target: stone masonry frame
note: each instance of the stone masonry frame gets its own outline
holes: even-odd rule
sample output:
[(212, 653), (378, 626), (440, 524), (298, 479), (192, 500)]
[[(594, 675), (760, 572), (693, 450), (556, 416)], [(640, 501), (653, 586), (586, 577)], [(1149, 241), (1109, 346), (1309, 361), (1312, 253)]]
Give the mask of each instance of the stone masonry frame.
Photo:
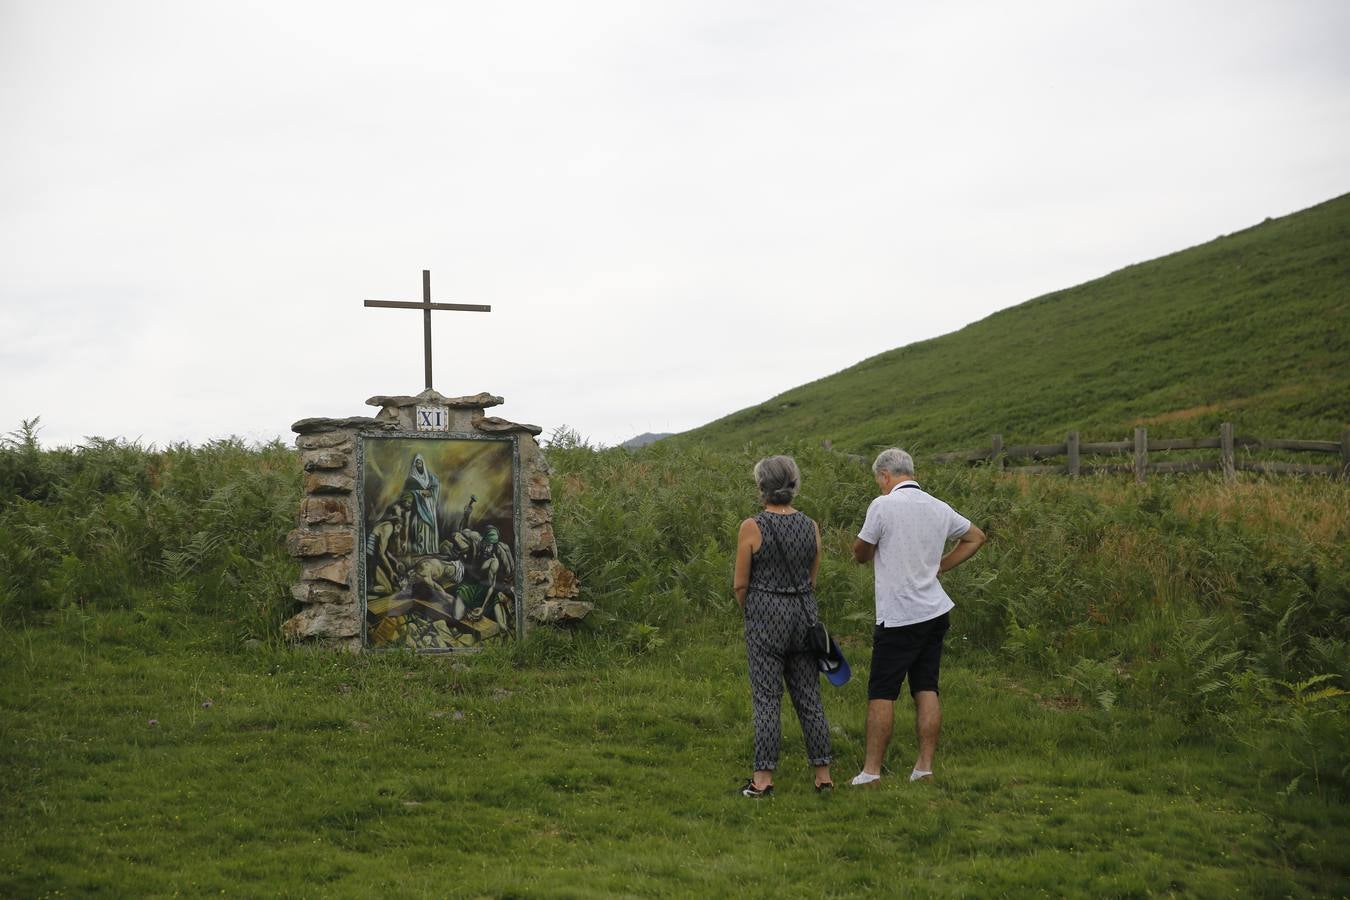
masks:
[[(296, 527), (287, 537), (287, 550), (301, 563), (301, 579), (291, 590), (302, 609), (283, 624), (283, 634), (292, 641), (319, 644), (357, 652), (364, 649), (365, 615), (357, 585), (365, 566), (360, 521), (360, 467), (362, 439), (402, 437), (510, 440), (515, 448), (517, 529), (517, 585), (518, 633), (523, 633), (524, 621), (555, 622), (578, 619), (590, 612), (591, 605), (575, 599), (580, 591), (575, 576), (559, 562), (553, 528), (548, 463), (536, 439), (543, 429), (486, 415), (483, 410), (503, 403), (503, 398), (486, 393), (451, 399), (431, 389), (414, 396), (374, 396), (365, 402), (381, 409), (375, 417), (307, 418), (292, 424), (304, 474), (304, 489)], [(415, 417), (418, 405), (445, 407), (449, 418), (444, 431), (417, 431)]]

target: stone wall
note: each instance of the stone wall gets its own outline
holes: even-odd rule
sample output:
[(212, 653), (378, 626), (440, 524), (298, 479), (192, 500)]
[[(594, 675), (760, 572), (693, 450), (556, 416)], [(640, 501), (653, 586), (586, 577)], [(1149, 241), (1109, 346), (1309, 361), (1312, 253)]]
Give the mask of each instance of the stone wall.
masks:
[(541, 428), (485, 415), (484, 410), (502, 404), (503, 398), (484, 393), (450, 399), (430, 389), (415, 396), (375, 396), (365, 402), (380, 409), (375, 417), (309, 418), (294, 423), (304, 476), (304, 490), (296, 527), (287, 537), (288, 551), (301, 562), (301, 581), (291, 590), (302, 609), (282, 626), (290, 640), (314, 642), (359, 652), (362, 647), (362, 611), (357, 584), (360, 511), (357, 507), (357, 445), (362, 435), (393, 431), (415, 433), (417, 406), (444, 408), (448, 417), (444, 430), (454, 434), (518, 435), (520, 474), (522, 485), (522, 546), (517, 550), (523, 577), (525, 619), (551, 624), (584, 617), (591, 605), (575, 599), (580, 591), (575, 576), (559, 562), (554, 538), (548, 464), (536, 440)]

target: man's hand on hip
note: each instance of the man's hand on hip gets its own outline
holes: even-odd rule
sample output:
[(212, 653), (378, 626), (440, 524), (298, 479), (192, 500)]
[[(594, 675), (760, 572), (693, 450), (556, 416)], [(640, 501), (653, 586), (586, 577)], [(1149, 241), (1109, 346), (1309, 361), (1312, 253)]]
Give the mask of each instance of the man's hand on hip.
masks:
[(942, 574), (956, 567), (974, 555), (987, 540), (985, 533), (977, 526), (973, 525), (959, 538), (955, 547), (942, 558), (937, 573)]

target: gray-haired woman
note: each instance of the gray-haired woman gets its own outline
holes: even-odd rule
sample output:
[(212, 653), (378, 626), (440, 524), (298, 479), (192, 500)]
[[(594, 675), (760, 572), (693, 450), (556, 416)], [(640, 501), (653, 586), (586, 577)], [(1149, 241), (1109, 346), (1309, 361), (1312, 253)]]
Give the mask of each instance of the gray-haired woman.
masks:
[(740, 790), (745, 797), (763, 797), (773, 795), (772, 774), (777, 765), (781, 740), (781, 700), (785, 682), (801, 725), (817, 791), (831, 790), (831, 746), (819, 689), (819, 671), (810, 646), (809, 631), (818, 616), (814, 590), (820, 555), (820, 532), (816, 523), (791, 505), (802, 481), (799, 470), (792, 457), (774, 456), (760, 460), (753, 469), (764, 508), (758, 515), (741, 522), (732, 588), (744, 612), (754, 731), (754, 774)]

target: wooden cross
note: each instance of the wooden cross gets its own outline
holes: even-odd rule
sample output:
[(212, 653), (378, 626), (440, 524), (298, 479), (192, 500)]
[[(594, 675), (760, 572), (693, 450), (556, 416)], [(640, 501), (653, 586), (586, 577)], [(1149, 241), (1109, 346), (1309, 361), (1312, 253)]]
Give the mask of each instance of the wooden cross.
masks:
[(364, 300), (364, 307), (371, 307), (414, 309), (422, 310), (424, 314), (424, 353), (426, 389), (432, 389), (431, 310), (439, 310), (480, 312), (491, 312), (491, 305), (444, 303), (431, 303), (430, 270), (423, 270), (423, 302)]

